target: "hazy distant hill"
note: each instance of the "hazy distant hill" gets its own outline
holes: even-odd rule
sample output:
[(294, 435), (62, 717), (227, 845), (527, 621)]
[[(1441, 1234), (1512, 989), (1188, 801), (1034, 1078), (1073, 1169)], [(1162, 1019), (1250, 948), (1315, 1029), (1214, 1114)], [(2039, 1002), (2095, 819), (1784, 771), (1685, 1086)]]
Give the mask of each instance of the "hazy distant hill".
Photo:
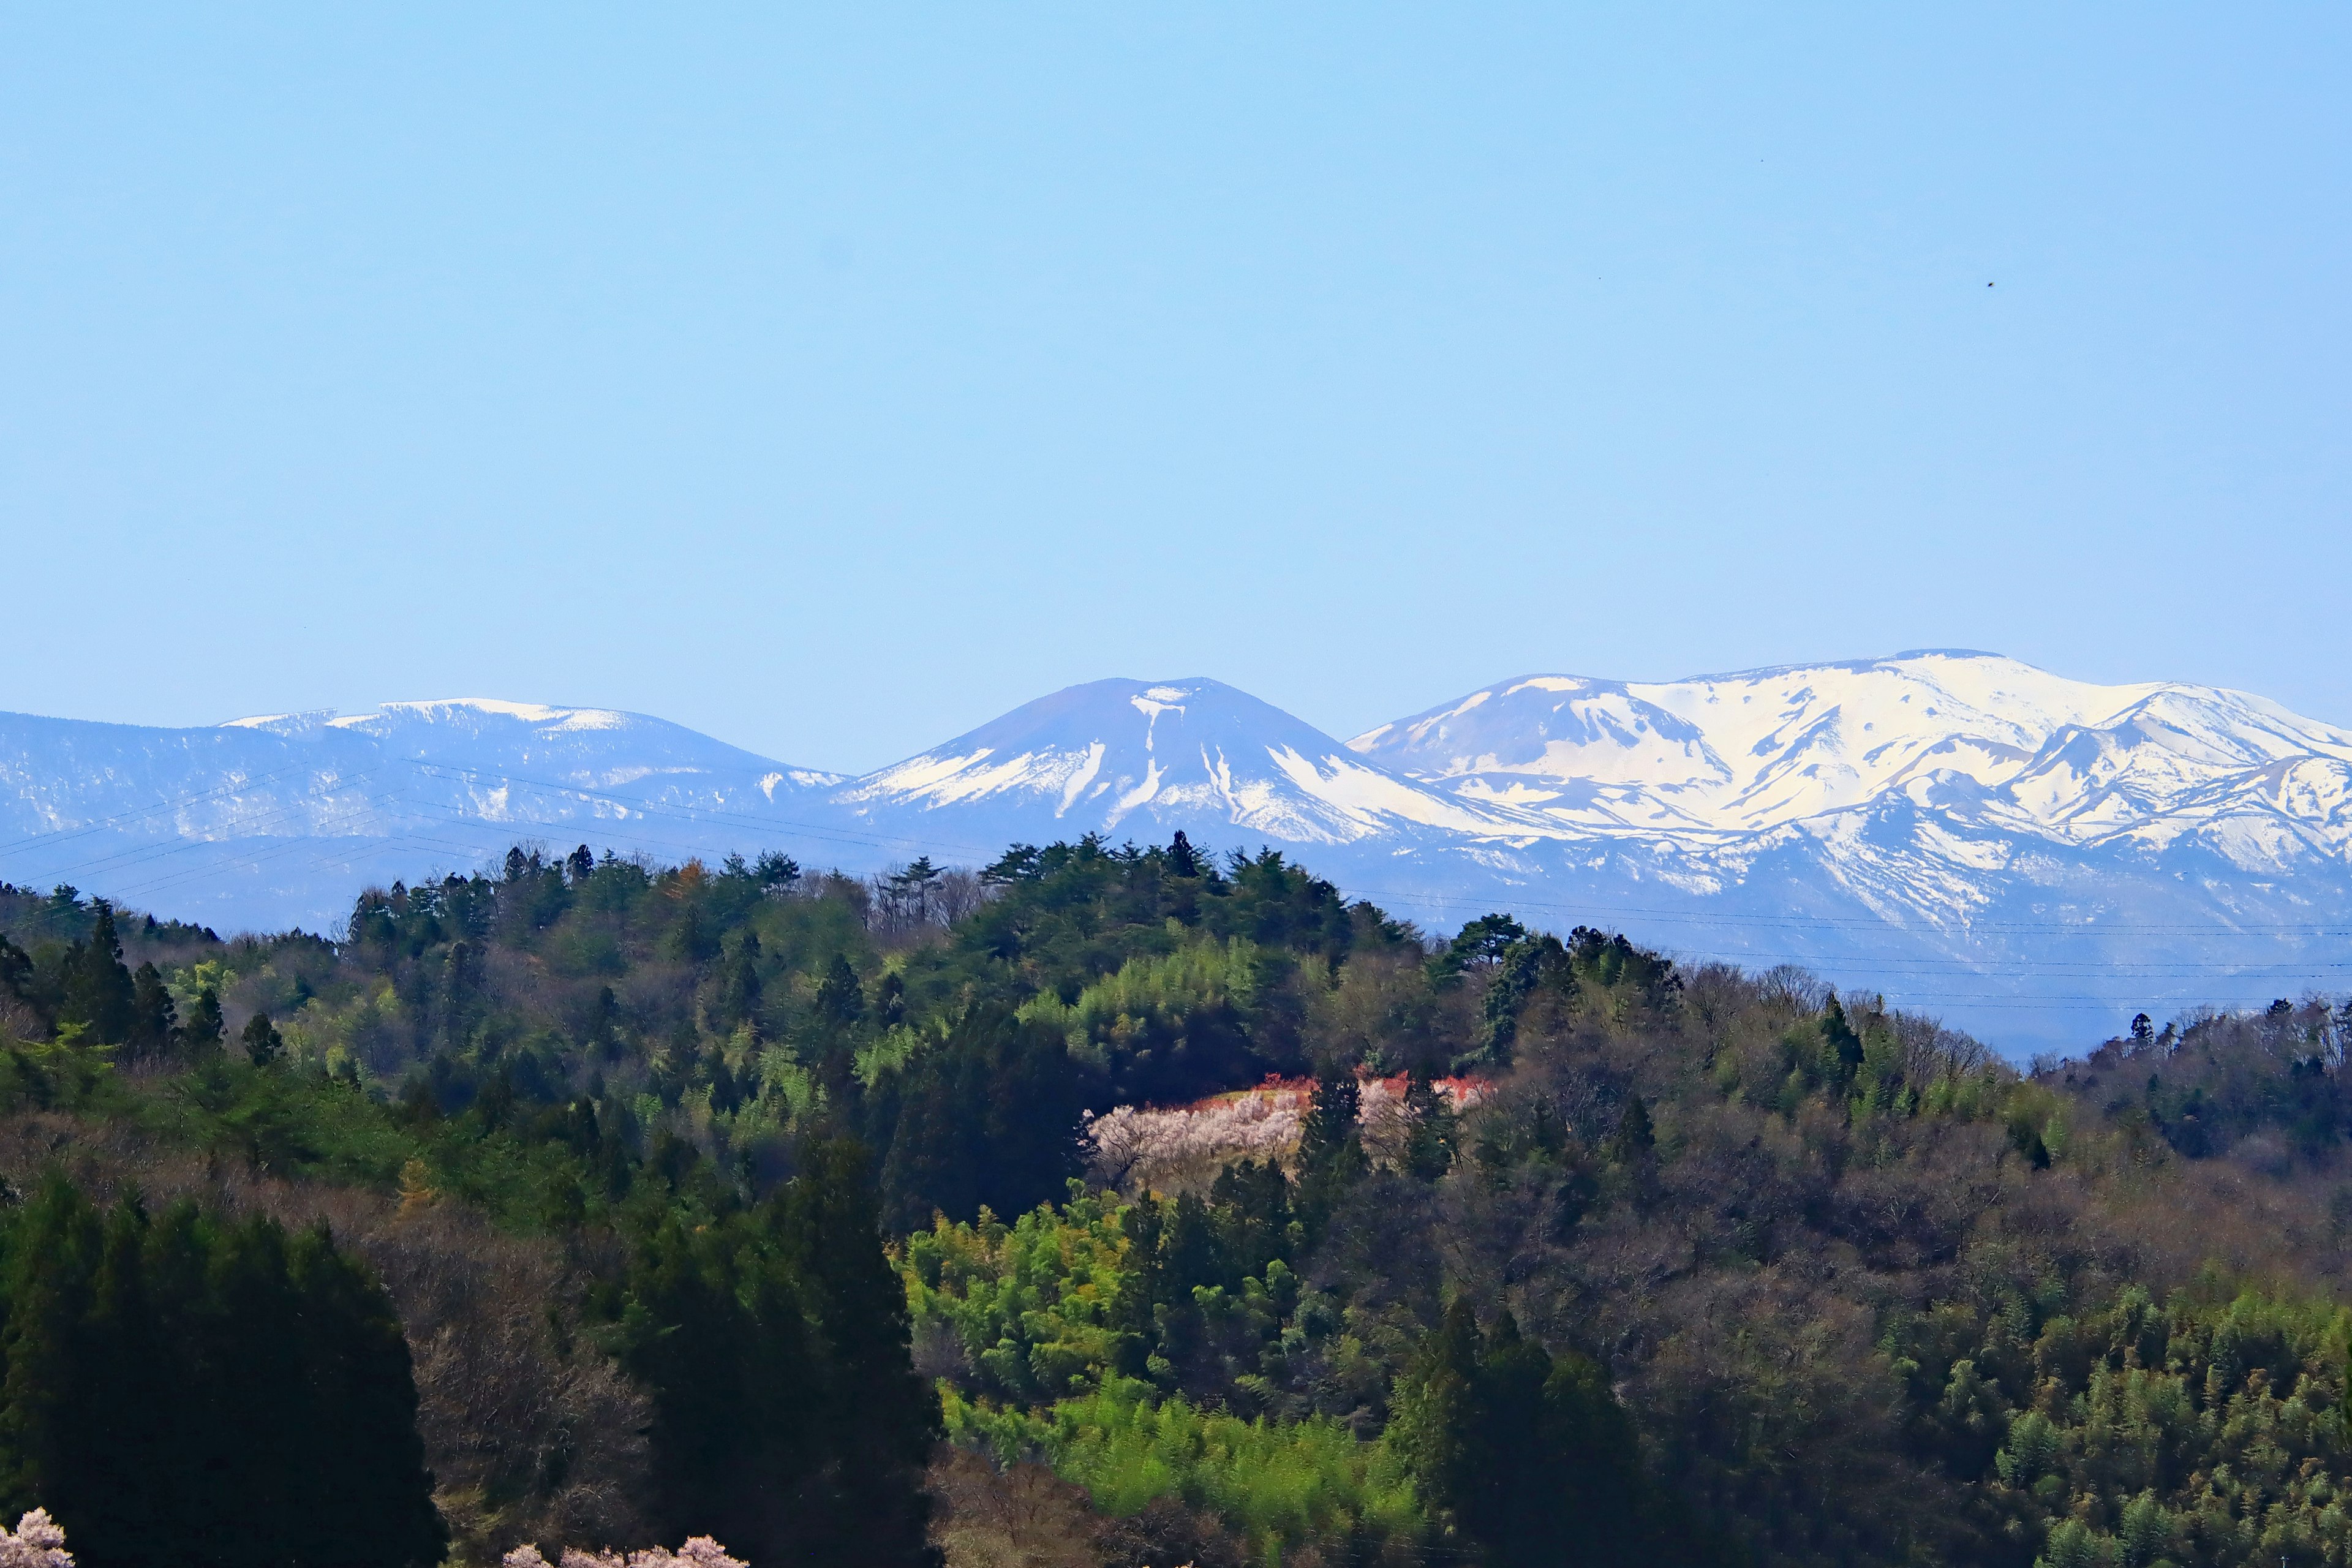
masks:
[(474, 700), (394, 703), (359, 716), (284, 715), (178, 731), (0, 716), (0, 877), (29, 886), (61, 880), (217, 925), (333, 925), (362, 882), (470, 866), (520, 838), (667, 856), (782, 848), (811, 864), (869, 870), (925, 852), (947, 863), (984, 864), (1010, 843), (1102, 834), (1161, 843), (1181, 828), (1204, 847), (1301, 849), (1353, 891), (1434, 927), (1501, 907), (1549, 926), (1606, 922), (1685, 954), (1863, 975), (2015, 1047), (2111, 1033), (2136, 1010), (2255, 1001), (2341, 982), (2352, 918), (2352, 734), (2243, 694), (2180, 684), (2095, 687), (1987, 654), (1927, 653), (1649, 684), (1540, 675), (1504, 682), (1343, 742), (1233, 688), (1207, 679), (1096, 681), (1050, 695), (895, 765), (856, 778), (777, 763), (638, 714)]

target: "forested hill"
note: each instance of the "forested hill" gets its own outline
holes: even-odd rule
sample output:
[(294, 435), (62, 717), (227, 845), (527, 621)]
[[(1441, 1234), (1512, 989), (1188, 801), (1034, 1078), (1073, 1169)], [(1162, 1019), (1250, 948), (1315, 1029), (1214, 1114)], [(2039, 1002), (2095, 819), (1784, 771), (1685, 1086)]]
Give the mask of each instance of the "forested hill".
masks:
[[(2352, 1562), (2343, 1275), (2352, 1227), (2341, 1049), (2352, 1016), (2316, 1000), (2142, 1027), (2077, 1059), (2021, 1076), (1964, 1037), (1790, 971), (1685, 970), (1601, 931), (1547, 936), (1496, 916), (1432, 937), (1271, 854), (1216, 858), (1171, 845), (1016, 847), (984, 870), (810, 876), (782, 857), (677, 866), (514, 851), (494, 873), (369, 891), (338, 937), (220, 938), (54, 890), (0, 889), (0, 1509), (48, 1508), (81, 1563), (492, 1563), (518, 1544), (635, 1547), (709, 1532), (752, 1563), (1603, 1563), (2196, 1564)], [(252, 1458), (331, 1449), (307, 1489)], [(247, 1425), (204, 1423), (248, 1371)], [(298, 1340), (314, 1373), (268, 1374)]]

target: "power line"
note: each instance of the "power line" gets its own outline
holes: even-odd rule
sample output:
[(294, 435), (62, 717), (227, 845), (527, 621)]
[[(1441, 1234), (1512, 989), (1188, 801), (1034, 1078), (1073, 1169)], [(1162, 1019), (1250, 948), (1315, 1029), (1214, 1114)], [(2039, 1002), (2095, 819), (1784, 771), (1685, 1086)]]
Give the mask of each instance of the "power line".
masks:
[(0, 845), (0, 855), (39, 842), (56, 843), (70, 841), (120, 824), (143, 820), (248, 789), (264, 783), (309, 767), (309, 763), (296, 763), (250, 778), (96, 821), (77, 828), (34, 834)]

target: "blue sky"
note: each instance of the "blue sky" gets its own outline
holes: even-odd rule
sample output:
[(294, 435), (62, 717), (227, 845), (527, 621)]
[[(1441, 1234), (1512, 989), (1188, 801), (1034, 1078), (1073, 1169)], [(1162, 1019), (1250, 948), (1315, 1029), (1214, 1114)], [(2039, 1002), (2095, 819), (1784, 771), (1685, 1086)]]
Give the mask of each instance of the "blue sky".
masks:
[(0, 58), (0, 596), (14, 612), (0, 708), (159, 723), (425, 695), (496, 695), (645, 710), (796, 763), (864, 769), (1056, 687), (1108, 674), (1219, 676), (1342, 735), (1523, 670), (1649, 678), (1939, 645), (1991, 647), (2083, 678), (2211, 680), (2352, 722), (2344, 598), (2352, 578), (2352, 118), (2342, 112), (2352, 13), (2339, 7), (454, 7), (17, 8)]

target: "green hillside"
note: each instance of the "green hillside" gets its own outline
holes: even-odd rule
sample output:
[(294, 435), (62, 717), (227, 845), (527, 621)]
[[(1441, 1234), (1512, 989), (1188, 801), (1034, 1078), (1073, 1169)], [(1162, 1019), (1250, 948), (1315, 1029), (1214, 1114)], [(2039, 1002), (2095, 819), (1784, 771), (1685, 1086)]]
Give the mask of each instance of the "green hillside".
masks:
[[(341, 932), (226, 940), (55, 890), (0, 892), (0, 1510), (50, 1509), (81, 1563), (491, 1563), (518, 1544), (633, 1547), (709, 1533), (753, 1563), (1633, 1563), (2322, 1564), (2352, 1562), (2343, 1276), (2352, 1224), (2340, 1048), (2352, 1018), (2316, 1000), (2139, 1028), (2074, 1060), (2021, 1075), (1968, 1038), (1795, 973), (1684, 968), (1602, 931), (1535, 934), (1499, 916), (1433, 938), (1274, 856), (1214, 858), (1175, 845), (1017, 847), (985, 871), (810, 876), (784, 858), (672, 867), (514, 851), (497, 873), (368, 892)], [(1316, 1084), (1295, 1141), (1163, 1191), (1107, 1185), (1082, 1137), (1090, 1114), (1188, 1104), (1273, 1078)]]

